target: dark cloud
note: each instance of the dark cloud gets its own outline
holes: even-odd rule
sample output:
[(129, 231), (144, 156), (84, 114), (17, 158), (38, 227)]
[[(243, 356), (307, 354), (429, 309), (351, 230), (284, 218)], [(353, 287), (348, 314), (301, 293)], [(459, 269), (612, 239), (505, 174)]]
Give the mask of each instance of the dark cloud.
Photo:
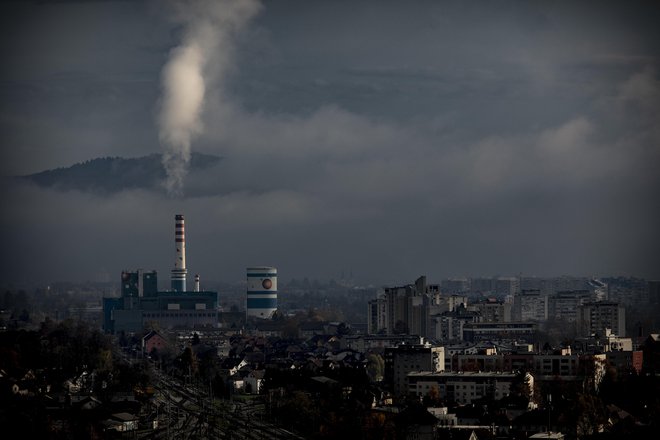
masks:
[[(187, 215), (190, 269), (212, 279), (238, 280), (248, 264), (276, 265), (284, 276), (331, 277), (351, 268), (361, 281), (404, 281), (426, 272), (431, 278), (454, 275), (529, 274), (630, 274), (657, 277), (660, 141), (660, 102), (658, 6), (652, 3), (621, 4), (486, 2), (476, 5), (459, 2), (316, 2), (268, 1), (254, 23), (241, 34), (235, 46), (236, 65), (224, 82), (210, 90), (203, 117), (204, 130), (192, 148), (224, 157), (213, 171), (188, 175), (189, 192), (206, 196), (173, 199), (148, 191), (127, 191), (104, 198), (80, 192), (59, 192), (30, 187), (4, 188), (3, 239), (11, 256), (3, 266), (5, 280), (92, 278), (105, 270), (113, 277), (124, 267), (158, 268), (165, 282), (171, 264), (172, 216), (180, 211)], [(154, 112), (158, 98), (158, 75), (178, 31), (141, 2), (102, 5), (24, 6), (10, 9), (3, 20), (19, 19), (26, 25), (5, 31), (13, 37), (2, 45), (3, 58), (12, 61), (0, 77), (4, 174), (32, 172), (104, 155), (136, 156), (158, 151)]]

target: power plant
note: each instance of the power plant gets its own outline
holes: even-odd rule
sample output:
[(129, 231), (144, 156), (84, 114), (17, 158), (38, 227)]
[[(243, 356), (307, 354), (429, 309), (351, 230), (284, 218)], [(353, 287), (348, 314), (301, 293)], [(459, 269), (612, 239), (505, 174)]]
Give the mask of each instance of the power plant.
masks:
[(199, 275), (195, 275), (194, 291), (187, 291), (186, 286), (187, 275), (185, 245), (185, 226), (184, 215), (175, 215), (175, 263), (171, 273), (171, 291), (158, 291), (157, 276), (156, 271), (123, 271), (121, 277), (121, 296), (117, 298), (103, 298), (104, 329), (111, 333), (140, 331), (149, 324), (156, 324), (162, 328), (192, 328), (208, 326), (216, 327), (218, 322), (218, 301), (217, 292), (200, 290)]
[[(176, 214), (175, 219), (174, 239), (175, 245), (175, 260), (170, 279), (170, 290), (158, 291), (157, 271), (126, 270), (121, 273), (121, 297), (103, 298), (103, 318), (105, 331), (112, 333), (141, 331), (148, 324), (155, 324), (161, 328), (176, 328), (218, 327), (218, 292), (202, 290), (200, 286), (200, 276), (195, 274), (192, 292), (187, 290), (186, 246), (184, 215)], [(272, 267), (249, 267), (247, 273), (246, 318), (270, 319), (277, 309), (277, 269)]]

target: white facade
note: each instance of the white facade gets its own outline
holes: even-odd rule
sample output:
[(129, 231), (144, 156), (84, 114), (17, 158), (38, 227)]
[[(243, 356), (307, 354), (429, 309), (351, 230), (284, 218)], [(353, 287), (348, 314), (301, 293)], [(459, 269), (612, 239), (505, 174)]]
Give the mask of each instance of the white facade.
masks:
[[(409, 389), (410, 395), (425, 396), (432, 392), (437, 392), (440, 398), (463, 404), (468, 404), (483, 397), (489, 397), (499, 400), (509, 394), (511, 383), (516, 379), (516, 373), (470, 372), (443, 373), (421, 372), (413, 372), (408, 375)], [(533, 390), (533, 376), (527, 373), (527, 378)]]
[(535, 321), (540, 322), (548, 320), (548, 296), (542, 293), (538, 290), (531, 290), (529, 291), (524, 291), (520, 294), (514, 297), (514, 320), (519, 321)]
[(419, 345), (415, 346), (403, 345), (393, 348), (389, 348), (385, 350), (385, 377), (386, 381), (391, 383), (395, 395), (401, 396), (405, 394), (407, 389), (407, 384), (406, 379), (408, 374), (415, 371), (421, 371), (440, 372), (444, 370), (445, 366), (445, 360), (444, 347), (433, 347), (429, 345)]

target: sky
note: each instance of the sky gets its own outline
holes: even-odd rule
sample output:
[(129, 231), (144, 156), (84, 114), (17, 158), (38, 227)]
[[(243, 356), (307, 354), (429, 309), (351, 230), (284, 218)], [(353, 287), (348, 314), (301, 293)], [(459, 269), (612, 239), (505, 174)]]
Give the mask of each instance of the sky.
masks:
[[(186, 215), (188, 270), (206, 279), (234, 282), (243, 279), (247, 265), (277, 266), (281, 278), (337, 279), (351, 272), (358, 283), (405, 283), (425, 273), (431, 282), (446, 277), (512, 275), (535, 276), (597, 276), (618, 275), (660, 278), (660, 172), (660, 2), (486, 1), (445, 1), (175, 0), (169, 1), (106, 1), (0, 2), (0, 174), (3, 178), (1, 240), (4, 245), (0, 276), (7, 283), (118, 279), (122, 269), (156, 269), (164, 287), (174, 262), (174, 214)], [(179, 160), (189, 150), (222, 156), (221, 164), (210, 173), (183, 176), (177, 192), (133, 190), (107, 195), (35, 187), (9, 178), (108, 156), (132, 157), (175, 151)], [(194, 48), (199, 69), (197, 83), (166, 74)], [(190, 108), (186, 120), (174, 128), (184, 141), (172, 143), (171, 111)], [(204, 196), (186, 196), (186, 186), (208, 188)]]

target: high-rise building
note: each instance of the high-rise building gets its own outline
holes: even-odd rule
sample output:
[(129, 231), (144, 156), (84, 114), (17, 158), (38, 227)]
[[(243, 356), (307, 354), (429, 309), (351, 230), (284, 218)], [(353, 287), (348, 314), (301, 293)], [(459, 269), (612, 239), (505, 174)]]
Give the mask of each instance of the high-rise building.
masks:
[(414, 334), (426, 337), (429, 330), (429, 311), (432, 306), (433, 298), (439, 294), (437, 285), (427, 285), (425, 276), (421, 276), (414, 283), (403, 286), (385, 287), (376, 299), (370, 301), (368, 307), (368, 331), (372, 334), (384, 332), (389, 335), (394, 334)]
[(468, 309), (476, 311), (480, 313), (482, 322), (512, 322), (511, 304), (505, 302), (492, 299), (487, 299), (470, 305)]
[(450, 278), (448, 279), (443, 279), (441, 283), (441, 289), (443, 294), (464, 294), (470, 292), (470, 281), (466, 278)]
[(519, 278), (515, 277), (499, 277), (495, 282), (495, 293), (503, 296), (510, 295), (514, 295), (520, 292), (520, 282)]
[(472, 278), (470, 281), (470, 292), (473, 294), (489, 294), (495, 291), (495, 284), (494, 279), (490, 278)]
[(542, 322), (548, 320), (548, 296), (535, 289), (536, 290), (524, 290), (518, 295), (514, 295), (513, 315), (513, 319), (517, 321), (533, 321)]
[(583, 336), (589, 336), (593, 334), (598, 334), (602, 336), (607, 334), (607, 328), (620, 337), (625, 337), (625, 309), (623, 305), (615, 302), (604, 301), (602, 302), (589, 302), (584, 304), (579, 307), (577, 315), (577, 326), (579, 333)]
[(381, 332), (385, 332), (388, 327), (387, 320), (387, 303), (385, 297), (379, 297), (368, 302), (368, 315), (367, 330), (368, 334), (376, 334)]
[(660, 304), (660, 280), (651, 280), (648, 281), (649, 303), (656, 305)]
[(464, 304), (460, 304), (454, 309), (450, 311), (446, 311), (439, 314), (435, 314), (430, 317), (431, 328), (430, 337), (437, 341), (448, 342), (454, 342), (463, 340), (463, 330), (465, 325), (469, 323), (479, 322), (481, 319), (481, 314), (476, 311), (468, 310)]
[(249, 319), (251, 317), (264, 319), (271, 318), (277, 309), (277, 269), (272, 267), (251, 267), (247, 269), (247, 285), (246, 314)]
[(577, 318), (577, 311), (579, 306), (591, 300), (591, 290), (572, 290), (570, 291), (560, 291), (549, 297), (548, 312), (548, 317), (553, 319), (562, 320), (571, 323), (575, 323)]
[(407, 375), (412, 372), (419, 371), (439, 372), (444, 371), (445, 361), (444, 347), (434, 347), (428, 345), (400, 345), (396, 347), (386, 348), (384, 356), (385, 363), (384, 380), (392, 389), (395, 395), (400, 396), (406, 395), (408, 388)]

